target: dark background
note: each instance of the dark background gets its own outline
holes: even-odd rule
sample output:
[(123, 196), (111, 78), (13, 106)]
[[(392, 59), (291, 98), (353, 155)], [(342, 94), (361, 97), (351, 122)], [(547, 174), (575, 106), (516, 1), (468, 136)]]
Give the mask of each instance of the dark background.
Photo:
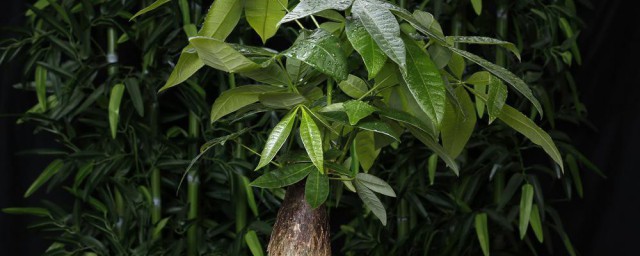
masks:
[[(580, 150), (599, 167), (604, 171), (608, 178), (604, 180), (587, 170), (583, 175), (585, 197), (559, 206), (568, 234), (580, 255), (635, 255), (640, 238), (640, 172), (636, 160), (640, 160), (640, 67), (640, 24), (635, 1), (622, 0), (594, 1), (594, 9), (582, 9), (579, 14), (587, 25), (580, 38), (580, 46), (584, 58), (582, 66), (573, 68), (583, 103), (587, 106), (589, 119), (598, 130), (593, 130), (585, 126), (568, 129), (569, 133)], [(26, 200), (21, 196), (40, 171), (52, 160), (39, 157), (15, 155), (20, 151), (36, 148), (50, 148), (56, 145), (50, 138), (32, 133), (33, 129), (27, 125), (15, 125), (15, 116), (6, 116), (7, 113), (20, 113), (37, 103), (34, 94), (14, 89), (10, 86), (21, 81), (21, 65), (15, 64), (0, 66), (0, 208), (34, 206), (44, 198), (55, 201), (62, 195), (37, 193)], [(49, 243), (37, 232), (26, 227), (34, 220), (23, 216), (14, 216), (0, 213), (0, 255), (40, 255)], [(24, 0), (4, 0), (0, 9), (0, 26), (21, 25), (25, 6)]]

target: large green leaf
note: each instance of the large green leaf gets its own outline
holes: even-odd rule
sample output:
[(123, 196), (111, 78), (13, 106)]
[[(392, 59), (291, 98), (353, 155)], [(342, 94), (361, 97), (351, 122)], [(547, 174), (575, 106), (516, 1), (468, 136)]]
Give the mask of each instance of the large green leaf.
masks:
[(399, 134), (394, 130), (387, 123), (377, 120), (364, 120), (358, 124), (358, 128), (365, 130), (370, 131), (387, 136), (398, 142), (400, 142)]
[(31, 195), (35, 192), (60, 170), (64, 163), (61, 159), (57, 159), (53, 161), (42, 171), (42, 172), (30, 186), (27, 190), (24, 195), (25, 198), (30, 196)]
[(290, 81), (286, 71), (272, 59), (266, 62), (260, 63), (261, 68), (259, 69), (244, 71), (238, 73), (241, 75), (247, 77), (256, 81), (262, 83), (273, 85), (289, 85), (291, 81)]
[(188, 46), (183, 49), (177, 63), (165, 84), (159, 91), (161, 92), (177, 85), (185, 81), (198, 71), (198, 70), (204, 66), (204, 62), (199, 58), (194, 47)]
[(305, 198), (311, 207), (312, 208), (316, 208), (323, 204), (326, 200), (329, 194), (329, 181), (328, 176), (322, 173), (316, 171), (312, 171), (307, 178), (305, 186)]
[(523, 239), (526, 233), (527, 229), (529, 225), (532, 207), (532, 203), (534, 194), (534, 187), (530, 184), (524, 184), (522, 187), (519, 212), (519, 226), (520, 238)]
[(253, 70), (260, 68), (260, 66), (243, 55), (230, 45), (218, 39), (205, 37), (191, 37), (189, 40), (196, 50), (199, 57), (205, 64), (219, 70), (231, 73), (235, 73)]
[(488, 256), (490, 251), (490, 244), (487, 219), (487, 214), (485, 213), (480, 213), (475, 215), (475, 226), (477, 237), (484, 255)]
[(123, 95), (125, 87), (123, 84), (116, 84), (112, 89), (110, 95), (108, 114), (108, 116), (111, 132), (112, 138), (116, 139), (117, 128), (119, 120), (120, 114), (120, 105)]
[(346, 34), (348, 39), (356, 51), (360, 54), (367, 69), (369, 79), (375, 77), (385, 64), (387, 57), (364, 27), (361, 20), (357, 19), (349, 19), (346, 24)]
[(367, 131), (362, 131), (358, 132), (355, 138), (355, 151), (357, 159), (361, 166), (363, 170), (368, 171), (373, 165), (381, 150), (375, 148), (375, 138), (373, 132)]
[(261, 94), (285, 90), (283, 88), (264, 85), (246, 85), (224, 91), (215, 101), (212, 106), (211, 113), (211, 123), (215, 122), (224, 116), (250, 104), (257, 102)]
[(256, 232), (252, 230), (248, 230), (244, 237), (245, 241), (251, 252), (253, 256), (264, 256), (264, 251), (262, 247), (259, 239)]
[(470, 138), (476, 123), (476, 118), (474, 104), (465, 89), (461, 86), (455, 89), (455, 93), (462, 107), (461, 109), (456, 107), (449, 101), (446, 102), (446, 108), (442, 124), (441, 133), (442, 143), (445, 150), (453, 159), (459, 156)]
[(303, 179), (311, 172), (316, 172), (314, 169), (314, 165), (309, 163), (299, 163), (295, 164), (291, 164), (284, 167), (276, 170), (270, 171), (254, 180), (250, 185), (257, 187), (266, 188), (279, 188), (288, 186), (293, 184)]
[(365, 102), (357, 100), (353, 100), (342, 103), (348, 118), (351, 125), (355, 125), (362, 119), (370, 115), (376, 111), (376, 108), (370, 105)]
[(510, 84), (513, 88), (519, 92), (529, 100), (534, 106), (538, 112), (542, 114), (543, 112), (542, 108), (538, 100), (536, 99), (531, 90), (525, 82), (514, 74), (502, 67), (492, 63), (476, 55), (466, 51), (458, 49), (454, 47), (449, 47), (450, 50), (456, 53), (477, 64), (485, 69), (494, 75)]
[(308, 16), (322, 11), (331, 9), (340, 10), (344, 10), (351, 6), (353, 0), (324, 0), (320, 1), (316, 0), (301, 0), (299, 4), (295, 8), (285, 15), (278, 25), (284, 23), (303, 18)]
[(358, 195), (364, 203), (382, 223), (385, 227), (387, 222), (387, 216), (386, 211), (382, 203), (378, 197), (368, 188), (360, 181), (356, 180), (355, 183), (356, 190)]
[(290, 112), (284, 117), (281, 120), (273, 129), (270, 134), (266, 142), (263, 150), (261, 156), (259, 163), (255, 169), (255, 171), (269, 164), (283, 145), (289, 136), (290, 135), (297, 112), (297, 108)]
[(537, 145), (541, 146), (546, 153), (558, 164), (563, 172), (565, 172), (561, 155), (551, 137), (531, 120), (519, 111), (505, 104), (500, 114), (499, 119), (529, 139)]
[(300, 136), (304, 146), (312, 162), (317, 168), (320, 173), (324, 173), (324, 164), (323, 147), (322, 142), (321, 133), (315, 122), (306, 110), (302, 108), (302, 114), (300, 128)]
[(209, 37), (215, 38), (219, 40), (224, 41), (233, 30), (237, 24), (241, 17), (244, 0), (215, 0), (208, 11), (201, 29), (198, 33), (198, 36)]
[(411, 39), (406, 39), (407, 53), (407, 72), (403, 73), (403, 77), (409, 90), (421, 109), (422, 109), (436, 126), (439, 127), (443, 117), (445, 108), (446, 90), (443, 80), (437, 68), (428, 55)]
[(412, 126), (406, 126), (413, 135), (430, 149), (442, 159), (454, 172), (457, 176), (459, 173), (459, 169), (458, 165), (452, 157), (446, 152), (442, 146), (435, 141), (435, 139), (428, 134)]
[(157, 0), (148, 6), (142, 9), (133, 15), (130, 19), (130, 21), (134, 19), (139, 16), (156, 9), (161, 6), (171, 1), (172, 0)]
[(429, 128), (429, 126), (423, 122), (423, 121), (408, 113), (403, 111), (389, 108), (384, 108), (379, 111), (380, 116), (393, 120), (397, 121), (406, 125), (411, 126), (427, 134), (431, 137), (435, 137), (435, 132)]
[(270, 108), (277, 109), (289, 109), (293, 107), (303, 103), (308, 100), (303, 96), (298, 93), (292, 92), (274, 92), (272, 93), (267, 93), (260, 95), (259, 99), (262, 104)]
[(321, 72), (331, 76), (338, 81), (346, 80), (348, 76), (347, 65), (347, 59), (345, 54), (341, 47), (338, 39), (325, 30), (318, 28), (314, 32), (300, 40), (298, 40), (287, 50), (282, 53), (285, 56), (297, 59), (311, 66)]
[(508, 92), (506, 86), (502, 82), (502, 81), (492, 76), (491, 82), (488, 87), (488, 97), (486, 105), (487, 106), (487, 110), (489, 117), (489, 123), (491, 123), (498, 117), (499, 117), (503, 107), (504, 107), (507, 97)]
[(249, 24), (258, 34), (261, 37), (263, 44), (276, 33), (278, 27), (278, 23), (285, 15), (285, 10), (288, 4), (288, 0), (246, 0), (245, 5), (245, 12), (246, 18)]
[(378, 193), (388, 196), (392, 197), (396, 197), (396, 194), (389, 184), (383, 180), (373, 175), (366, 173), (358, 173), (356, 176), (357, 181), (361, 182), (365, 186), (371, 190)]
[(351, 97), (355, 99), (357, 99), (361, 97), (367, 93), (368, 89), (368, 87), (366, 83), (360, 78), (356, 76), (349, 74), (347, 79), (343, 81), (338, 84), (339, 88), (346, 94)]
[(400, 37), (400, 27), (393, 14), (389, 11), (387, 3), (379, 0), (356, 0), (351, 8), (354, 16), (357, 20), (361, 21), (363, 26), (383, 52), (392, 60), (400, 66), (404, 70), (407, 65), (405, 46)]
[(492, 38), (488, 37), (474, 36), (449, 36), (445, 39), (451, 43), (479, 44), (488, 45), (496, 45), (504, 48), (510, 51), (520, 60), (520, 53), (517, 47), (513, 43)]

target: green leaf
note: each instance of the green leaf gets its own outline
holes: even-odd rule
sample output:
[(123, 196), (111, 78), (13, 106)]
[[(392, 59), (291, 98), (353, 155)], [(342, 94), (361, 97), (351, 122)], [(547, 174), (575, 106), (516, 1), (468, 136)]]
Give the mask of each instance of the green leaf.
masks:
[(361, 166), (365, 171), (369, 171), (373, 165), (381, 150), (375, 150), (375, 138), (373, 132), (367, 131), (362, 131), (357, 133), (354, 143), (355, 143), (355, 149), (358, 160)]
[(212, 106), (211, 113), (211, 123), (215, 122), (224, 116), (250, 104), (257, 102), (259, 100), (259, 96), (264, 93), (281, 91), (284, 88), (264, 85), (246, 85), (224, 91), (215, 101)]
[(187, 80), (201, 68), (204, 66), (204, 62), (199, 58), (194, 47), (188, 46), (183, 49), (178, 61), (172, 72), (167, 80), (165, 84), (159, 91), (161, 92), (177, 85)]
[(398, 142), (400, 142), (399, 134), (390, 127), (387, 123), (377, 120), (366, 120), (364, 121), (363, 121), (358, 124), (358, 128), (365, 130), (370, 131), (387, 136)]
[(325, 30), (318, 28), (311, 34), (297, 41), (287, 50), (282, 53), (285, 56), (300, 60), (321, 72), (334, 78), (338, 81), (346, 80), (348, 76), (347, 63), (347, 58), (340, 45), (338, 38), (337, 38)]
[(537, 205), (538, 204), (533, 204), (532, 207), (531, 215), (530, 219), (530, 223), (536, 237), (541, 244), (544, 241), (542, 225), (539, 209)]
[(473, 44), (490, 45), (494, 45), (502, 47), (510, 51), (520, 60), (521, 58), (519, 50), (514, 44), (509, 42), (496, 39), (488, 37), (474, 36), (449, 36), (445, 38), (449, 42), (456, 43)]
[(259, 240), (256, 232), (252, 230), (248, 230), (244, 237), (245, 241), (251, 252), (253, 256), (264, 256), (264, 251)]
[(41, 65), (37, 65), (39, 66), (36, 66), (35, 75), (35, 83), (37, 98), (40, 105), (43, 110), (47, 110), (47, 98), (46, 93), (47, 87), (46, 89), (47, 83), (47, 69), (41, 66)]
[(457, 164), (453, 158), (446, 152), (442, 146), (435, 141), (435, 139), (428, 134), (412, 126), (408, 126), (409, 131), (419, 140), (436, 154), (453, 170), (456, 175), (459, 175), (459, 168)]
[(441, 133), (442, 143), (445, 150), (453, 159), (459, 156), (470, 138), (476, 123), (476, 118), (474, 104), (463, 86), (460, 86), (455, 89), (455, 93), (463, 109), (456, 108), (450, 101), (446, 101), (446, 107), (444, 117), (442, 123)]
[(502, 82), (502, 81), (494, 77), (491, 82), (488, 89), (488, 97), (486, 105), (487, 106), (487, 110), (489, 117), (489, 123), (491, 123), (498, 117), (499, 117), (506, 102), (508, 92), (506, 86)]
[(130, 78), (125, 80), (127, 91), (136, 110), (139, 116), (144, 117), (144, 104), (143, 99), (137, 79)]
[(308, 101), (306, 98), (298, 93), (292, 92), (274, 92), (272, 93), (266, 93), (259, 96), (259, 99), (262, 104), (270, 108), (277, 109), (288, 109)]
[(430, 57), (438, 69), (440, 69), (444, 68), (447, 64), (451, 62), (452, 54), (450, 50), (445, 47), (438, 44), (434, 44), (430, 46), (427, 48)]
[(361, 97), (367, 93), (368, 89), (368, 87), (366, 83), (360, 78), (356, 76), (349, 74), (347, 79), (343, 81), (338, 84), (339, 88), (346, 94), (351, 97), (355, 99), (357, 99)]
[[(478, 15), (480, 15), (482, 11), (482, 0), (471, 0), (471, 3), (475, 13)], [(485, 255), (488, 255), (488, 249), (487, 252), (486, 251)]]
[(431, 137), (434, 137), (434, 131), (430, 130), (428, 125), (421, 120), (406, 112), (389, 108), (385, 108), (380, 110), (379, 114), (384, 117), (413, 127), (417, 129)]
[(24, 195), (25, 198), (30, 196), (35, 192), (60, 170), (64, 163), (61, 159), (56, 159), (49, 164), (36, 179), (30, 186), (27, 190)]
[(362, 101), (356, 100), (352, 100), (343, 103), (343, 106), (348, 118), (351, 125), (355, 125), (362, 119), (370, 115), (376, 111), (376, 108)]
[(281, 148), (289, 136), (290, 135), (297, 112), (297, 108), (290, 112), (274, 127), (269, 136), (262, 151), (261, 156), (259, 163), (255, 169), (255, 171), (269, 164), (274, 157)]
[(285, 10), (288, 4), (288, 0), (246, 0), (245, 5), (245, 12), (246, 18), (249, 24), (258, 34), (261, 37), (263, 44), (270, 38), (275, 35), (278, 28), (278, 23), (285, 15)]
[(386, 226), (387, 220), (387, 216), (386, 211), (382, 203), (378, 197), (368, 188), (360, 181), (356, 180), (355, 183), (357, 193), (367, 208), (369, 208), (377, 218), (381, 221), (384, 226)]
[(478, 56), (468, 52), (453, 47), (449, 47), (450, 50), (460, 55), (477, 64), (485, 69), (494, 75), (512, 85), (514, 89), (518, 91), (530, 101), (531, 101), (534, 106), (541, 115), (543, 112), (542, 108), (538, 100), (534, 96), (531, 90), (525, 82), (514, 74), (502, 67), (492, 63)]
[(353, 0), (325, 0), (321, 1), (313, 0), (302, 0), (295, 8), (285, 15), (278, 25), (295, 20), (306, 17), (313, 14), (329, 9), (333, 9), (342, 11), (350, 7)]
[(153, 230), (153, 237), (159, 237), (162, 231), (170, 219), (170, 217), (166, 217), (166, 218), (161, 219), (155, 226)]
[(130, 21), (134, 19), (139, 16), (156, 9), (161, 6), (171, 1), (172, 0), (156, 0), (155, 2), (146, 7), (139, 11), (135, 14), (129, 19)]
[(108, 115), (110, 126), (112, 138), (116, 139), (117, 128), (119, 120), (120, 106), (121, 101), (125, 88), (123, 84), (118, 84), (113, 87), (111, 91), (109, 104)]
[(561, 155), (551, 137), (531, 120), (517, 110), (505, 104), (499, 116), (499, 119), (529, 139), (535, 144), (541, 146), (546, 153), (558, 164), (564, 173), (564, 168)]
[(439, 127), (443, 117), (445, 108), (446, 90), (443, 80), (438, 69), (427, 54), (414, 42), (410, 39), (406, 39), (407, 53), (407, 72), (403, 73), (403, 77), (409, 90), (421, 109), (422, 109), (436, 126)]
[(244, 0), (215, 0), (208, 11), (201, 29), (198, 33), (198, 36), (209, 37), (224, 41), (233, 30), (237, 24), (241, 17)]
[[(423, 28), (425, 28), (433, 33), (439, 37), (437, 38), (444, 38), (444, 35), (441, 26), (432, 14), (424, 11), (419, 10), (415, 10), (412, 16), (415, 22), (421, 26)], [(409, 19), (408, 22), (412, 23)], [(417, 26), (416, 29), (420, 30)]]
[(300, 136), (304, 146), (312, 162), (316, 167), (320, 173), (324, 174), (324, 170), (323, 168), (324, 164), (323, 147), (322, 142), (321, 133), (312, 117), (308, 114), (306, 110), (302, 109), (302, 115), (300, 127)]
[(257, 187), (266, 188), (279, 188), (288, 186), (298, 182), (306, 177), (311, 171), (315, 171), (314, 169), (314, 165), (309, 163), (300, 163), (296, 164), (291, 164), (284, 167), (276, 170), (270, 171), (254, 180), (250, 185)]
[(305, 186), (305, 198), (311, 207), (312, 208), (316, 208), (323, 204), (326, 200), (329, 194), (329, 181), (328, 176), (320, 172), (312, 171), (307, 178)]
[(435, 176), (437, 169), (437, 161), (438, 157), (437, 154), (432, 154), (428, 159), (428, 175), (430, 183), (430, 185), (433, 185), (435, 181)]
[(363, 26), (383, 52), (392, 60), (400, 66), (404, 70), (407, 65), (405, 46), (400, 37), (400, 27), (393, 14), (389, 11), (387, 3), (379, 0), (356, 0), (352, 7), (352, 13), (357, 20), (361, 21)]
[(272, 85), (279, 85), (277, 86), (285, 85), (289, 85), (291, 81), (290, 81), (286, 71), (272, 59), (267, 61), (260, 64), (261, 68), (252, 70), (237, 72), (241, 75), (247, 77), (256, 81), (260, 83), (264, 83)]
[(530, 184), (525, 184), (522, 186), (521, 197), (520, 201), (519, 224), (520, 238), (523, 239), (526, 233), (529, 223), (531, 214), (533, 197), (534, 195), (534, 187)]
[(260, 66), (243, 55), (230, 45), (220, 40), (214, 38), (200, 37), (191, 37), (189, 40), (196, 50), (201, 60), (207, 65), (224, 72), (235, 73), (253, 70), (260, 68)]
[(361, 182), (365, 186), (371, 190), (378, 193), (388, 196), (392, 197), (396, 197), (396, 194), (389, 184), (383, 180), (373, 175), (365, 173), (358, 173), (356, 176), (357, 181)]
[(465, 68), (466, 67), (464, 59), (460, 56), (456, 54), (452, 54), (450, 61), (448, 62), (448, 66), (449, 68), (457, 79), (461, 79)]
[(368, 72), (368, 76), (370, 79), (376, 76), (385, 64), (387, 57), (380, 47), (376, 43), (375, 41), (367, 31), (359, 19), (349, 19), (346, 24), (346, 34), (348, 39), (354, 48), (361, 56)]
[(323, 126), (333, 133), (337, 135), (341, 134), (333, 128), (327, 121), (323, 116), (317, 113), (313, 110), (303, 105), (302, 107), (312, 116), (315, 121), (319, 121)]
[(475, 85), (489, 85), (494, 79), (490, 72), (484, 71), (480, 71), (475, 73), (474, 73), (465, 80), (465, 83)]
[(565, 159), (569, 167), (569, 168), (575, 188), (580, 198), (583, 198), (583, 187), (577, 162), (574, 156), (568, 153)]
[(11, 208), (4, 208), (1, 210), (5, 213), (10, 214), (24, 214), (36, 216), (45, 217), (50, 216), (50, 214), (49, 210), (45, 208), (25, 207), (13, 207)]
[(482, 249), (484, 256), (488, 256), (490, 251), (490, 242), (488, 229), (487, 218), (487, 214), (485, 213), (480, 213), (475, 215), (475, 227), (478, 240)]

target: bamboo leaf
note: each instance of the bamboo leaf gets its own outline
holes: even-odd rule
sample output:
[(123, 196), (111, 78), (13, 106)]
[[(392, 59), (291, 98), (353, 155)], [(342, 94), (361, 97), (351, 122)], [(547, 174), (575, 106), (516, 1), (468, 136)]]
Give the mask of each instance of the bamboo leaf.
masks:
[(385, 227), (387, 223), (387, 216), (386, 211), (382, 203), (378, 197), (368, 188), (360, 181), (356, 180), (355, 183), (356, 190), (358, 195), (361, 199), (367, 208), (371, 210), (376, 217), (381, 221)]
[(261, 156), (259, 163), (255, 169), (255, 171), (269, 164), (275, 156), (290, 135), (297, 112), (297, 108), (290, 112), (274, 127), (269, 136), (266, 142), (263, 150)]
[(230, 45), (218, 39), (205, 37), (191, 37), (189, 40), (195, 49), (199, 57), (203, 62), (205, 64), (214, 68), (225, 72), (234, 73), (249, 71), (259, 69), (260, 66), (243, 55)]
[(125, 82), (127, 90), (128, 93), (131, 99), (132, 103), (138, 114), (142, 117), (144, 117), (144, 104), (141, 92), (139, 87), (138, 80), (134, 79), (126, 79)]
[(348, 76), (347, 65), (347, 58), (340, 45), (338, 38), (337, 38), (325, 30), (318, 28), (309, 35), (297, 41), (287, 50), (282, 53), (285, 56), (297, 59), (311, 66), (319, 71), (332, 77), (339, 81), (345, 80)]
[(307, 178), (305, 186), (305, 198), (311, 207), (312, 208), (316, 208), (323, 204), (326, 200), (329, 194), (329, 181), (328, 176), (320, 172), (312, 171)]
[(148, 6), (142, 9), (135, 14), (129, 19), (130, 21), (141, 15), (154, 10), (163, 5), (171, 1), (172, 0), (157, 0)]
[(477, 237), (484, 255), (487, 256), (489, 255), (490, 249), (489, 234), (487, 220), (487, 214), (485, 213), (480, 213), (475, 215), (475, 226)]
[(433, 185), (435, 181), (435, 176), (437, 169), (437, 163), (438, 155), (436, 154), (432, 154), (428, 159), (428, 175), (430, 183), (430, 185)]
[(13, 207), (11, 208), (4, 208), (1, 210), (5, 213), (10, 214), (24, 214), (36, 216), (45, 217), (50, 216), (50, 214), (49, 210), (45, 208), (27, 207)]
[(243, 107), (256, 102), (259, 100), (259, 96), (264, 93), (281, 91), (284, 88), (264, 85), (246, 85), (224, 91), (215, 101), (212, 106), (211, 113), (211, 123), (215, 122), (226, 115), (235, 111)]
[(574, 156), (570, 154), (567, 154), (565, 161), (567, 162), (572, 178), (575, 188), (580, 198), (583, 198), (583, 189), (582, 180), (580, 174), (580, 170), (579, 170), (577, 162)]
[(531, 120), (517, 110), (505, 104), (498, 118), (503, 121), (503, 122), (525, 136), (535, 144), (541, 146), (546, 153), (558, 164), (564, 173), (564, 168), (561, 155), (551, 137)]
[(30, 186), (27, 190), (24, 195), (25, 198), (30, 196), (35, 192), (60, 170), (64, 164), (64, 162), (60, 159), (56, 159), (49, 164), (36, 179)]
[(246, 0), (245, 7), (245, 15), (249, 24), (258, 34), (261, 37), (263, 44), (270, 38), (275, 35), (278, 28), (278, 23), (285, 15), (285, 10), (288, 4), (288, 0)]
[(371, 36), (381, 50), (403, 70), (407, 67), (407, 60), (405, 46), (400, 37), (400, 27), (393, 14), (389, 11), (387, 3), (379, 0), (356, 0), (352, 7), (352, 12), (355, 18), (361, 22), (365, 29)]
[[(477, 14), (475, 15), (480, 15), (482, 11), (482, 0), (471, 0), (471, 3), (475, 13)], [(485, 255), (488, 255), (488, 253), (485, 253)]]
[(533, 197), (534, 193), (534, 189), (532, 185), (528, 184), (524, 184), (522, 187), (521, 196), (520, 202), (519, 223), (520, 238), (523, 239), (526, 233), (529, 223), (531, 214)]
[[(348, 39), (354, 48), (361, 56), (368, 72), (368, 76), (370, 79), (376, 76), (385, 64), (387, 57), (385, 54), (365, 28), (360, 19), (349, 19), (346, 24), (346, 34)], [(352, 96), (347, 93), (350, 96), (356, 98), (361, 96)]]
[(309, 163), (299, 163), (295, 164), (291, 164), (279, 169), (268, 172), (259, 177), (250, 184), (252, 186), (264, 188), (279, 188), (288, 186), (298, 182), (303, 179), (312, 171), (314, 171), (314, 165)]
[(300, 127), (300, 136), (304, 146), (312, 162), (316, 167), (320, 173), (324, 174), (324, 161), (322, 140), (320, 131), (311, 116), (307, 112), (306, 110), (302, 109), (302, 115)]
[(110, 126), (112, 138), (116, 139), (117, 128), (119, 120), (120, 106), (121, 101), (125, 88), (123, 84), (118, 84), (113, 87), (111, 91), (109, 104), (108, 115)]
[(346, 9), (350, 7), (353, 1), (354, 0), (325, 0), (321, 1), (313, 0), (301, 0), (299, 4), (292, 10), (283, 17), (278, 24), (278, 25), (295, 20), (306, 17), (313, 14), (326, 10), (332, 9), (341, 11)]
[(421, 109), (422, 109), (436, 126), (439, 127), (443, 117), (445, 108), (446, 90), (443, 80), (437, 68), (428, 55), (414, 42), (410, 39), (406, 39), (405, 42), (407, 49), (407, 72), (403, 73), (403, 77), (409, 90)]
[(198, 33), (198, 36), (209, 37), (224, 41), (233, 30), (242, 16), (243, 0), (215, 0), (208, 11), (201, 29)]
[(362, 101), (356, 100), (352, 100), (344, 103), (343, 104), (344, 109), (348, 117), (349, 121), (351, 125), (355, 125), (362, 119), (372, 114), (377, 110), (374, 107)]
[(537, 205), (538, 204), (533, 204), (531, 213), (530, 222), (532, 228), (536, 237), (541, 244), (544, 241), (542, 225), (540, 213), (539, 209)]
[(47, 87), (46, 89), (47, 81), (47, 69), (39, 65), (37, 67), (36, 65), (35, 76), (35, 82), (37, 98), (40, 105), (43, 110), (47, 110), (47, 98), (46, 93)]
[(358, 173), (356, 176), (357, 181), (362, 183), (366, 187), (375, 192), (388, 196), (392, 197), (396, 197), (396, 194), (389, 184), (383, 180), (373, 175), (365, 173)]
[(445, 114), (442, 122), (441, 135), (443, 147), (448, 154), (453, 158), (459, 156), (470, 138), (476, 123), (476, 118), (474, 104), (465, 89), (461, 86), (455, 89), (455, 93), (462, 107), (461, 109), (457, 108), (449, 101), (446, 102)]
[(338, 84), (339, 88), (347, 95), (355, 99), (357, 99), (363, 96), (368, 91), (368, 87), (366, 83), (360, 78), (356, 76), (349, 74), (347, 79), (343, 81)]
[(244, 237), (245, 241), (251, 252), (253, 256), (262, 256), (264, 255), (264, 251), (259, 240), (256, 232), (252, 230), (248, 230)]

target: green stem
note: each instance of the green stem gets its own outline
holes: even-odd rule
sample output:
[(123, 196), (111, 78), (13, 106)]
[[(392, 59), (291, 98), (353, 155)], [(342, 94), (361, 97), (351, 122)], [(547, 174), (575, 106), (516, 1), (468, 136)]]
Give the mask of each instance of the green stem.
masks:
[[(194, 166), (189, 172), (187, 177), (188, 185), (188, 201), (189, 203), (188, 220), (194, 222), (187, 231), (188, 250), (188, 255), (197, 255), (198, 238), (197, 235), (197, 224), (199, 200), (199, 183), (198, 166)], [(197, 144), (197, 139), (199, 136), (199, 121), (197, 116), (194, 112), (190, 112), (189, 115), (189, 128), (188, 126), (189, 137), (192, 141), (189, 150), (189, 156), (192, 158), (196, 157), (198, 153)]]
[(118, 60), (118, 56), (116, 52), (116, 33), (114, 28), (108, 28), (107, 33), (107, 61), (109, 64), (107, 72), (108, 72), (108, 76), (111, 78), (116, 74), (118, 69), (117, 64)]
[[(234, 194), (235, 196), (235, 207), (236, 233), (239, 234), (243, 231), (246, 225), (247, 221), (247, 201), (246, 196), (247, 186), (243, 180), (243, 174), (238, 173), (235, 181), (236, 187), (235, 185), (236, 190)], [(234, 158), (239, 159), (244, 158), (244, 152), (242, 146), (236, 146), (234, 154)], [(228, 81), (230, 89), (236, 88), (236, 84), (235, 75), (233, 74), (229, 74)], [(237, 123), (235, 129), (238, 131), (244, 128), (242, 123)], [(238, 137), (237, 142), (238, 145), (243, 145), (242, 137)]]
[[(151, 216), (153, 225), (157, 225), (161, 218), (161, 183), (160, 172), (158, 168), (154, 167), (151, 170), (151, 183), (152, 205), (152, 209)], [(155, 233), (154, 231), (153, 240), (161, 239), (161, 235), (159, 232)]]
[(329, 78), (327, 81), (327, 100), (326, 98), (327, 105), (333, 104), (332, 103), (332, 98), (334, 83), (333, 79)]
[[(508, 2), (504, 0), (500, 0), (502, 1), (498, 1), (498, 5), (496, 13), (497, 19), (496, 30), (498, 39), (505, 40), (507, 35), (508, 27)], [(507, 63), (506, 62), (506, 57), (505, 53), (503, 49), (498, 48), (496, 52), (496, 63), (497, 65), (505, 67)]]

